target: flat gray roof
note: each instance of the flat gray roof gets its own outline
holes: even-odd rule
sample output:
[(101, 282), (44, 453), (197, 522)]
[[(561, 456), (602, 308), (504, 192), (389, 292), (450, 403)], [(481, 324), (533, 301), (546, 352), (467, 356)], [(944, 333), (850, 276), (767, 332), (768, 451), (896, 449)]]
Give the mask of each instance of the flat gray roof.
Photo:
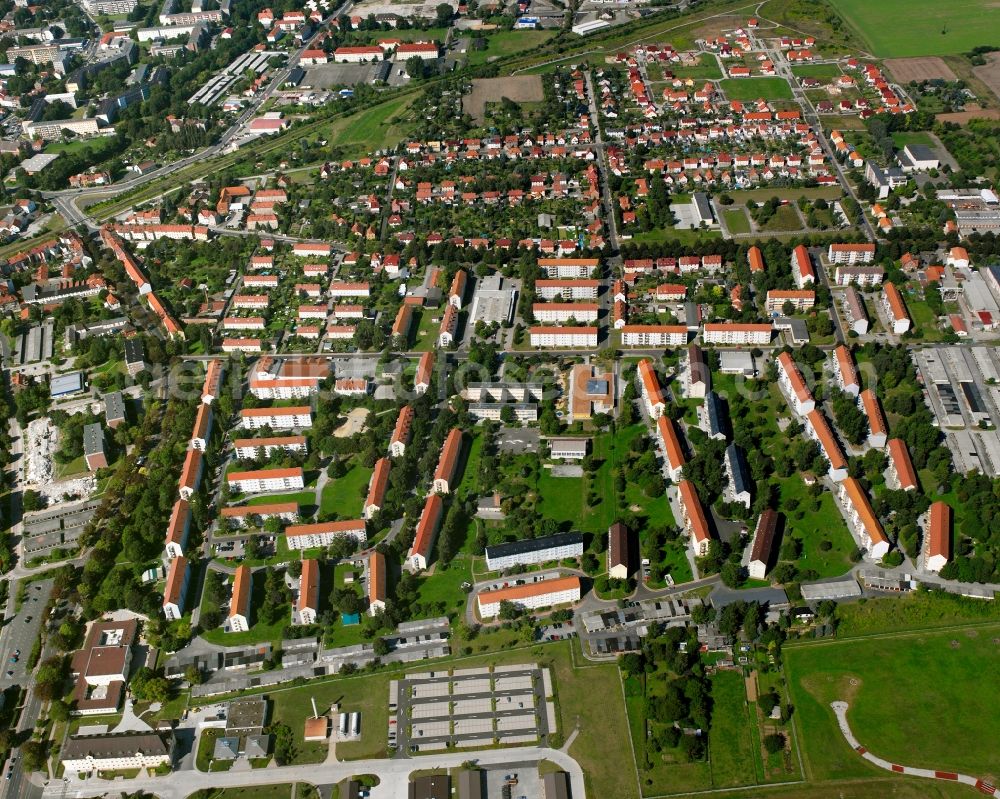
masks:
[(50, 394), (54, 397), (75, 393), (83, 391), (84, 385), (84, 377), (82, 372), (74, 372), (69, 374), (59, 375), (51, 378), (50, 383)]

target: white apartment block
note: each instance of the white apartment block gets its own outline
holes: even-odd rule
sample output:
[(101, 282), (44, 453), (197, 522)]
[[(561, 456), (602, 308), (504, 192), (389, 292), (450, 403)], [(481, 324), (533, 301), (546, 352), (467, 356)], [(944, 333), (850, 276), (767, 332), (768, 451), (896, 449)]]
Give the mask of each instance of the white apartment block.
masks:
[(580, 327), (548, 327), (540, 326), (530, 328), (529, 338), (530, 346), (536, 347), (597, 348), (598, 328), (586, 326)]
[(779, 385), (793, 409), (800, 416), (805, 416), (815, 409), (815, 401), (811, 391), (806, 384), (800, 371), (789, 353), (783, 351), (777, 359)]
[(545, 300), (550, 301), (560, 297), (564, 300), (597, 300), (601, 283), (599, 280), (560, 280), (538, 279), (535, 284), (536, 295)]
[(304, 479), (303, 470), (297, 466), (292, 468), (270, 469), (230, 473), (227, 477), (227, 482), (230, 489), (244, 493), (260, 493), (280, 491), (299, 490), (304, 489)]
[(537, 263), (548, 279), (588, 279), (599, 264), (599, 259), (575, 258), (540, 258)]
[(688, 333), (686, 326), (680, 325), (626, 325), (621, 328), (621, 341), (623, 346), (660, 347), (675, 347), (682, 346), (687, 343)]
[(304, 429), (312, 427), (311, 416), (311, 410), (309, 406), (300, 406), (298, 407), (242, 409), (240, 413), (241, 419), (241, 426), (245, 429), (260, 429), (266, 427), (274, 429)]
[(284, 533), (289, 549), (304, 550), (319, 547), (327, 547), (339, 538), (351, 537), (359, 544), (363, 544), (367, 539), (366, 527), (363, 519), (352, 520), (298, 525), (293, 525), (286, 527)]
[(486, 547), (486, 563), (489, 571), (501, 571), (518, 566), (542, 563), (550, 561), (582, 557), (583, 551), (583, 539), (580, 533), (561, 533), (549, 537), (534, 539), (524, 539), (509, 543)]
[(706, 323), (703, 328), (702, 339), (705, 344), (749, 346), (765, 346), (770, 343), (772, 332), (771, 324), (714, 323)]
[(884, 277), (884, 268), (880, 266), (852, 266), (838, 265), (835, 270), (835, 285), (840, 286), (847, 286), (853, 283), (865, 287), (876, 286), (882, 284)]
[(528, 610), (580, 601), (581, 591), (580, 579), (574, 576), (541, 581), (536, 583), (483, 592), (476, 597), (480, 615), (483, 619), (498, 617), (502, 601), (508, 601)]
[(287, 436), (281, 437), (243, 438), (234, 440), (233, 444), (236, 456), (240, 459), (255, 459), (262, 453), (266, 459), (274, 452), (281, 451), (293, 453), (298, 452), (307, 453), (307, 444), (305, 436)]
[(599, 307), (596, 303), (535, 303), (532, 307), (532, 313), (539, 322), (548, 323), (564, 323), (574, 320), (578, 322), (597, 322)]
[(870, 242), (865, 244), (830, 244), (828, 250), (828, 260), (834, 264), (845, 264), (852, 265), (856, 263), (870, 263), (874, 260), (876, 245)]

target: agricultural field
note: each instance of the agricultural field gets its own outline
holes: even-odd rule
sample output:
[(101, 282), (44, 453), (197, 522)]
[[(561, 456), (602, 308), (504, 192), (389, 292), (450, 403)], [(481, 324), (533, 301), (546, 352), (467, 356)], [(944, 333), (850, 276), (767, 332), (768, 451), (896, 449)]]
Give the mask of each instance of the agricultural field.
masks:
[(909, 765), (994, 777), (1000, 774), (1000, 751), (992, 744), (1000, 738), (1000, 697), (993, 691), (970, 690), (970, 685), (993, 685), (999, 677), (1000, 624), (857, 639), (842, 639), (786, 647), (784, 657), (795, 714), (792, 718), (800, 735), (808, 773), (812, 779), (862, 778), (876, 770), (857, 756), (839, 732), (830, 702), (842, 699), (850, 704), (848, 717), (857, 739), (879, 756)]
[(539, 76), (528, 75), (515, 77), (477, 79), (472, 82), (472, 90), (463, 99), (463, 110), (471, 115), (473, 119), (482, 122), (485, 118), (485, 110), (487, 103), (499, 103), (504, 97), (515, 102), (541, 102), (544, 98), (542, 82)]
[(990, 37), (990, 31), (1000, 30), (1000, 6), (978, 0), (953, 0), (945, 4), (930, 0), (885, 0), (880, 3), (873, 3), (868, 0), (829, 0), (831, 6), (844, 17), (874, 56), (890, 58), (951, 55), (969, 51), (978, 46), (995, 43), (995, 36)]
[(792, 100), (793, 96), (790, 86), (784, 78), (776, 77), (752, 77), (750, 78), (726, 79), (719, 82), (719, 87), (728, 99), (749, 102), (762, 98), (766, 100)]

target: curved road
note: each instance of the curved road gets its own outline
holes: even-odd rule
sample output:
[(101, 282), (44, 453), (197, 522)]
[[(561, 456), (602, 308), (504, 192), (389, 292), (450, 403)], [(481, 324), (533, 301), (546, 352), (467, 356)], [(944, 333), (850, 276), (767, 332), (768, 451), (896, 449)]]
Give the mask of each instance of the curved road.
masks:
[(1000, 798), (1000, 789), (978, 778), (962, 774), (896, 764), (875, 755), (861, 745), (851, 731), (847, 718), (848, 702), (836, 701), (830, 704), (837, 718), (838, 724), (846, 740), (861, 757), (879, 768), (898, 774), (965, 784), (985, 795)]

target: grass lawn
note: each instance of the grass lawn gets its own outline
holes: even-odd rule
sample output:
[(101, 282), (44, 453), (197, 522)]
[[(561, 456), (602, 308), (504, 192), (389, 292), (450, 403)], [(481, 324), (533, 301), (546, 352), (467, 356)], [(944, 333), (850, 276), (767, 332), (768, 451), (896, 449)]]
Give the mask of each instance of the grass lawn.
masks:
[(838, 609), (839, 624), (837, 632), (838, 638), (872, 636), (904, 630), (932, 630), (936, 628), (961, 625), (1000, 623), (1000, 606), (994, 603), (943, 593), (914, 592), (899, 597), (872, 599), (860, 602), (841, 605)]
[(754, 77), (749, 78), (725, 79), (719, 82), (719, 86), (729, 100), (752, 101), (762, 98), (766, 100), (792, 100), (793, 96), (790, 86), (784, 78), (774, 77)]
[(812, 187), (766, 188), (727, 192), (737, 203), (746, 203), (749, 199), (758, 202), (763, 202), (775, 196), (791, 201), (795, 201), (802, 197), (812, 200), (821, 198), (829, 200), (841, 198), (842, 192), (839, 186), (830, 186), (828, 187)]
[(446, 567), (442, 567), (440, 563), (433, 563), (431, 573), (421, 578), (418, 596), (423, 616), (429, 617), (464, 613), (468, 594), (461, 588), (464, 582), (473, 582), (471, 557), (459, 555)]
[(837, 64), (808, 64), (791, 67), (792, 73), (797, 77), (808, 77), (820, 79), (833, 79), (839, 77), (843, 72)]
[(631, 241), (635, 243), (659, 243), (673, 241), (683, 245), (695, 245), (720, 239), (723, 235), (717, 230), (701, 230), (679, 229), (672, 227), (659, 228), (635, 234)]
[(484, 50), (475, 50), (470, 47), (467, 53), (467, 64), (472, 65), (482, 64), (494, 59), (533, 49), (545, 43), (555, 35), (553, 31), (527, 31), (513, 30), (493, 33), (484, 36), (488, 47)]
[(755, 781), (751, 767), (757, 745), (753, 738), (746, 701), (746, 693), (742, 673), (735, 671), (720, 671), (711, 678), (713, 707), (709, 743), (709, 758), (713, 787), (723, 787), (743, 785)]
[(908, 298), (906, 304), (915, 328), (919, 330), (921, 339), (925, 341), (940, 341), (943, 337), (943, 332), (940, 327), (937, 317), (925, 301)]
[(353, 518), (360, 517), (368, 485), (373, 470), (356, 462), (343, 476), (326, 484), (322, 492), (320, 510), (321, 514), (336, 513), (344, 518)]
[(416, 312), (418, 319), (410, 348), (413, 351), (425, 352), (434, 349), (436, 345), (440, 320), (440, 316), (433, 313), (432, 309), (423, 309)]
[(330, 144), (344, 147), (347, 152), (368, 153), (397, 144), (406, 136), (406, 126), (400, 119), (416, 97), (409, 96), (390, 100), (363, 110), (358, 113), (334, 122), (330, 129)]
[(707, 53), (703, 53), (700, 57), (700, 62), (697, 66), (687, 67), (672, 67), (671, 70), (675, 77), (683, 79), (708, 80), (717, 80), (723, 77), (722, 73), (718, 65), (718, 61), (714, 55)]
[(938, 143), (926, 132), (920, 131), (908, 132), (905, 131), (901, 132), (894, 132), (892, 135), (893, 140), (897, 147), (903, 147), (907, 145), (922, 145), (930, 147), (936, 147)]
[(784, 205), (777, 208), (774, 214), (761, 226), (761, 230), (775, 232), (791, 232), (801, 230), (803, 226), (800, 218), (794, 206), (790, 205)]
[(742, 234), (751, 232), (751, 227), (750, 222), (745, 210), (742, 208), (730, 208), (723, 211), (724, 220), (728, 229), (731, 234)]
[[(852, 538), (830, 492), (825, 490), (819, 497), (819, 508), (811, 511), (811, 499), (808, 495), (806, 486), (797, 474), (780, 481), (781, 508), (785, 514), (785, 525), (784, 536), (792, 535), (802, 540), (802, 556), (795, 564), (802, 570), (815, 570), (820, 578), (838, 576), (848, 572), (852, 565), (849, 557), (855, 546)], [(790, 499), (797, 499), (799, 504), (795, 511), (786, 511)], [(822, 541), (829, 541), (833, 546), (825, 552), (821, 547)]]
[(85, 457), (82, 455), (64, 464), (56, 464), (56, 479), (62, 479), (74, 475), (86, 473), (89, 471), (86, 464)]
[(980, 45), (996, 43), (995, 31), (1000, 30), (1000, 6), (978, 0), (951, 0), (945, 5), (932, 0), (886, 0), (880, 3), (873, 3), (868, 0), (830, 0), (830, 5), (844, 17), (872, 53), (878, 57), (902, 57), (959, 54)]
[(1000, 775), (1000, 749), (994, 745), (1000, 738), (1000, 692), (971, 690), (969, 686), (994, 684), (998, 675), (996, 635), (1000, 634), (1000, 626), (896, 636), (879, 639), (841, 639), (785, 648), (784, 661), (796, 712), (793, 719), (801, 732), (808, 769), (814, 779), (869, 775), (875, 769), (857, 756), (840, 734), (830, 704), (834, 699), (850, 702), (848, 717), (857, 739), (879, 756), (908, 765), (983, 775)]
[(307, 783), (284, 783), (282, 784), (214, 789), (204, 789), (208, 793), (198, 793), (191, 795), (201, 799), (311, 799), (318, 795), (314, 786)]
[(251, 497), (246, 504), (251, 506), (265, 504), (287, 502), (298, 502), (300, 507), (300, 515), (307, 516), (313, 515), (316, 511), (315, 502), (315, 491), (306, 490), (287, 494)]

